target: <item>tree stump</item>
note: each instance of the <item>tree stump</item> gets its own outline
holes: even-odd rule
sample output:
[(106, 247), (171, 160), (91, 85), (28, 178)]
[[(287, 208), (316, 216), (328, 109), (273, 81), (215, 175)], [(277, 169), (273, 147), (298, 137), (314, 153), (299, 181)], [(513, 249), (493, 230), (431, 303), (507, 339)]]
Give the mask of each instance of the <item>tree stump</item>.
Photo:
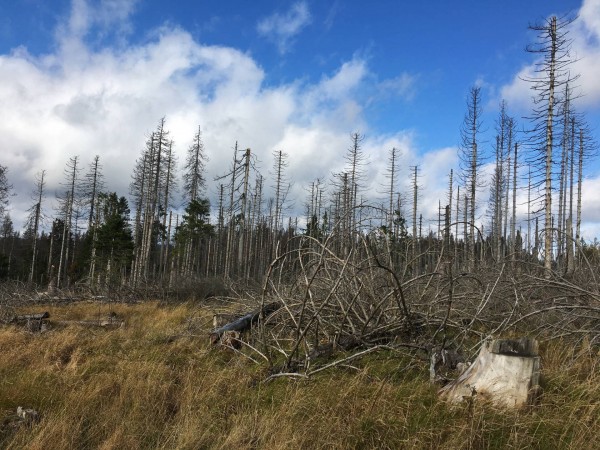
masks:
[(455, 380), (449, 383), (439, 391), (440, 395), (453, 403), (457, 403), (467, 398), (481, 398), (488, 399), (498, 405), (509, 407), (520, 407), (534, 404), (539, 394), (540, 357), (538, 355), (538, 345), (536, 340), (528, 338), (524, 338), (517, 340), (495, 340), (486, 342), (481, 349), (477, 359)]

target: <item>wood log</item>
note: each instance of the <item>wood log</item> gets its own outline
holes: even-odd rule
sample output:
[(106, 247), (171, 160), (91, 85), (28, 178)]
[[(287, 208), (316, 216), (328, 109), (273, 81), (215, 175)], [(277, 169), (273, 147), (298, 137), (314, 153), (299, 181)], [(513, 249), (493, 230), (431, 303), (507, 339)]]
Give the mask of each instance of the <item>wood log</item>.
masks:
[(14, 316), (11, 320), (11, 322), (16, 323), (27, 322), (33, 320), (37, 320), (42, 321), (40, 320), (48, 319), (50, 316), (48, 312), (42, 312), (44, 313), (27, 314)]
[(238, 316), (234, 315), (235, 314), (219, 313), (215, 313), (213, 316), (213, 328), (216, 329), (236, 320)]
[(266, 317), (276, 311), (281, 307), (281, 303), (277, 302), (273, 302), (266, 305), (262, 308), (249, 313), (223, 326), (214, 330), (209, 336), (211, 344), (215, 344), (219, 342), (224, 333), (230, 331), (235, 331), (240, 333), (251, 328), (251, 326), (257, 322), (261, 316)]
[(86, 327), (118, 328), (123, 327), (126, 321), (120, 320), (109, 320), (103, 319), (101, 320), (70, 320), (52, 321), (52, 324), (63, 325), (78, 325)]
[(12, 316), (8, 322), (10, 323), (24, 326), (27, 331), (32, 332), (41, 332), (46, 331), (46, 320), (51, 316), (47, 311), (42, 313), (26, 314)]
[(498, 405), (509, 407), (520, 407), (534, 404), (539, 394), (540, 358), (537, 354), (538, 344), (534, 339), (525, 338), (518, 340), (499, 340), (489, 341), (483, 345), (477, 358), (457, 379), (449, 383), (439, 391), (440, 395), (452, 402), (456, 403), (468, 398), (486, 398)]

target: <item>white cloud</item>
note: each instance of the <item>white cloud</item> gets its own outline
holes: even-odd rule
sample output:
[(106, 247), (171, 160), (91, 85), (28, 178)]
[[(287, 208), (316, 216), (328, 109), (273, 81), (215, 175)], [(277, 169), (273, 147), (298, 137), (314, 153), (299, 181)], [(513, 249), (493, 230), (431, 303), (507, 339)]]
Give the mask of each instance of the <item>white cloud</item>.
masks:
[[(228, 171), (235, 142), (242, 148), (251, 147), (261, 173), (267, 177), (272, 164), (272, 150), (282, 150), (289, 154), (288, 177), (294, 183), (288, 198), (295, 208), (292, 213), (302, 216), (307, 187), (317, 178), (327, 183), (333, 173), (344, 169), (343, 157), (350, 145), (350, 132), (357, 131), (364, 133), (363, 150), (369, 162), (365, 169), (364, 195), (376, 201), (384, 201), (385, 175), (389, 150), (394, 146), (401, 151), (399, 189), (411, 198), (409, 166), (420, 165), (419, 210), (426, 222), (437, 217), (438, 198), (446, 199), (449, 168), (457, 169), (456, 148), (450, 147), (419, 154), (409, 131), (383, 135), (372, 131), (363, 110), (364, 91), (377, 90), (382, 84), (405, 96), (412, 88), (412, 81), (404, 75), (381, 82), (369, 69), (367, 61), (356, 56), (312, 84), (299, 80), (277, 86), (264, 86), (265, 72), (251, 56), (230, 47), (204, 45), (194, 40), (186, 30), (166, 25), (155, 31), (149, 41), (136, 45), (99, 46), (86, 44), (90, 13), (81, 9), (72, 12), (69, 22), (75, 31), (68, 40), (58, 40), (55, 52), (35, 57), (22, 47), (0, 57), (0, 134), (3, 138), (1, 164), (9, 168), (8, 176), (18, 196), (12, 199), (12, 217), (19, 228), (22, 224), (37, 172), (47, 170), (47, 210), (60, 187), (66, 162), (72, 155), (80, 155), (82, 167), (87, 168), (94, 155), (99, 154), (108, 189), (127, 196), (131, 173), (147, 137), (163, 116), (175, 142), (174, 149), (181, 163), (198, 126), (202, 128), (204, 143), (209, 157), (207, 177), (212, 204), (216, 205), (217, 187), (212, 178)], [(266, 179), (266, 192), (274, 182)], [(411, 211), (409, 200), (404, 213)], [(128, 20), (125, 13), (119, 20)]]
[(418, 78), (407, 73), (403, 73), (395, 78), (386, 79), (379, 83), (378, 88), (380, 92), (380, 95), (385, 96), (398, 97), (410, 100), (414, 99), (415, 95), (415, 84), (417, 79)]
[(81, 166), (87, 167), (95, 154), (99, 154), (106, 178), (106, 186), (120, 195), (127, 195), (131, 171), (148, 135), (164, 115), (180, 161), (198, 126), (202, 127), (206, 148), (210, 158), (208, 180), (227, 171), (235, 141), (243, 148), (250, 147), (260, 162), (261, 173), (266, 176), (271, 164), (271, 150), (281, 149), (291, 154), (290, 176), (295, 182), (295, 194), (303, 196), (302, 188), (313, 179), (317, 171), (327, 173), (348, 146), (348, 130), (366, 128), (361, 105), (351, 97), (368, 78), (368, 69), (364, 61), (354, 58), (316, 84), (294, 83), (268, 88), (263, 85), (265, 73), (251, 57), (233, 48), (201, 45), (185, 31), (175, 27), (164, 26), (153, 34), (153, 39), (137, 46), (104, 46), (97, 50), (86, 44), (90, 14), (86, 3), (75, 2), (65, 30), (54, 53), (33, 57), (23, 47), (0, 57), (0, 114), (5, 118), (0, 125), (0, 131), (6, 140), (1, 163), (9, 167), (9, 176), (18, 195), (13, 202), (13, 217), (17, 223), (22, 223), (36, 173), (43, 169), (47, 171), (48, 204), (60, 186), (66, 161), (73, 155), (81, 155)]
[(283, 54), (288, 51), (294, 37), (302, 31), (311, 21), (311, 15), (308, 6), (303, 0), (294, 4), (285, 14), (275, 13), (261, 20), (257, 25), (257, 31), (262, 35), (273, 41), (278, 47), (279, 52)]
[(100, 39), (110, 34), (114, 34), (118, 38), (122, 38), (132, 32), (132, 26), (129, 19), (133, 13), (138, 0), (101, 0), (98, 2), (91, 2), (87, 0), (72, 0), (70, 14), (67, 20), (59, 24), (56, 30), (56, 37), (63, 47), (68, 47), (87, 37), (93, 30), (95, 39)]
[(588, 178), (583, 180), (582, 187), (582, 221), (595, 224), (600, 227), (600, 197), (598, 194), (600, 191), (600, 176)]

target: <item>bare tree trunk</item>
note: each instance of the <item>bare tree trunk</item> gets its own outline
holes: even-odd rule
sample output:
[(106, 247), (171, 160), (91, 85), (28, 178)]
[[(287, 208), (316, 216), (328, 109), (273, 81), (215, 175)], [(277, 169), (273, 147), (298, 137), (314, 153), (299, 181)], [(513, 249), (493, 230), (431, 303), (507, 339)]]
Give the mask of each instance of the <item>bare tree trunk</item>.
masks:
[(247, 209), (248, 201), (247, 203), (249, 181), (250, 159), (251, 150), (248, 147), (245, 152), (244, 161), (244, 170), (243, 189), (241, 209), (240, 232), (238, 255), (238, 263), (242, 269), (245, 263), (245, 257), (244, 253), (247, 230), (247, 216), (248, 212)]
[(53, 229), (51, 229), (50, 236), (50, 242), (48, 258), (47, 271), (47, 276), (49, 280), (49, 282), (51, 282), (54, 274), (53, 273), (53, 269), (54, 267), (52, 263), (53, 248), (54, 242), (54, 236)]
[(99, 172), (100, 168), (99, 159), (99, 155), (96, 155), (92, 163), (91, 172), (91, 177), (92, 179), (91, 184), (90, 207), (90, 211), (88, 221), (88, 229), (91, 228), (94, 221), (94, 218), (96, 199), (98, 192)]
[(504, 210), (504, 228), (503, 233), (504, 243), (505, 249), (509, 249), (512, 247), (508, 245), (508, 237), (507, 233), (508, 223), (509, 200), (511, 180), (511, 168), (511, 155), (513, 139), (513, 129), (514, 127), (512, 118), (507, 118), (508, 136), (508, 141), (506, 145), (507, 162), (506, 167), (506, 178), (504, 198), (505, 199)]
[(389, 159), (390, 161), (390, 165), (388, 170), (390, 182), (389, 189), (389, 197), (388, 220), (388, 227), (390, 231), (393, 229), (394, 221), (394, 213), (393, 206), (395, 189), (396, 171), (396, 155), (397, 151), (396, 148), (392, 148)]
[(456, 210), (455, 215), (456, 219), (455, 228), (455, 239), (454, 258), (456, 262), (456, 268), (458, 269), (460, 266), (458, 257), (459, 239), (459, 224), (460, 218), (459, 214), (460, 214), (459, 208), (460, 202), (460, 185), (457, 186), (456, 206)]
[(134, 235), (133, 262), (131, 272), (132, 272), (131, 281), (132, 285), (136, 287), (139, 277), (139, 272), (141, 255), (142, 237), (142, 225), (141, 220), (144, 207), (146, 192), (146, 173), (148, 161), (148, 154), (144, 153), (142, 157), (141, 165), (139, 168), (139, 177), (137, 185), (133, 186), (137, 189), (136, 213), (133, 231)]
[[(417, 225), (417, 210), (418, 188), (417, 180), (418, 174), (418, 166), (414, 166), (413, 181), (413, 209), (412, 213), (413, 225), (412, 248), (412, 258), (414, 261), (417, 255), (418, 249), (417, 242), (418, 244)], [(415, 260), (416, 274), (417, 276), (419, 272), (419, 266)]]
[(57, 288), (59, 288), (62, 280), (63, 273), (68, 263), (68, 251), (69, 247), (68, 242), (70, 238), (71, 222), (74, 201), (75, 191), (75, 187), (77, 176), (77, 171), (78, 157), (76, 156), (71, 158), (68, 165), (68, 169), (70, 170), (70, 190), (67, 194), (65, 209), (65, 220), (63, 226), (63, 235), (61, 245), (61, 249), (59, 261), (59, 267), (57, 277)]
[(554, 113), (555, 79), (557, 44), (557, 38), (556, 17), (551, 18), (551, 28), (550, 32), (551, 42), (549, 75), (547, 115), (546, 122), (546, 147), (545, 170), (545, 198), (544, 202), (545, 214), (545, 220), (544, 267), (546, 271), (546, 276), (550, 277), (550, 272), (552, 268), (552, 255), (553, 237), (551, 224), (552, 220), (552, 167), (553, 145), (553, 123)]
[(512, 215), (510, 235), (511, 243), (511, 259), (513, 263), (513, 270), (516, 259), (516, 203), (517, 181), (518, 143), (515, 143), (514, 146), (513, 168), (512, 185)]
[(164, 119), (162, 119), (157, 134), (154, 157), (151, 158), (154, 178), (154, 185), (151, 194), (150, 207), (147, 212), (144, 226), (143, 250), (142, 267), (144, 278), (147, 279), (149, 274), (149, 265), (153, 241), (155, 219), (158, 219), (157, 214), (159, 196), (160, 178), (162, 163), (162, 148), (164, 129)]
[(449, 219), (449, 223), (452, 223), (452, 213), (453, 193), (453, 169), (450, 170), (449, 179), (449, 184), (448, 201), (448, 205), (447, 203), (448, 209)]
[(39, 225), (41, 212), (41, 207), (45, 182), (44, 183), (45, 170), (42, 171), (37, 182), (38, 200), (35, 206), (34, 217), (34, 221), (32, 233), (33, 242), (32, 255), (32, 260), (29, 277), (29, 283), (32, 283), (34, 275), (35, 270), (36, 256), (37, 252), (38, 232)]
[(218, 206), (217, 229), (217, 242), (215, 254), (215, 265), (213, 274), (216, 276), (218, 273), (222, 274), (224, 269), (222, 256), (225, 250), (223, 244), (224, 222), (224, 185), (220, 183), (219, 188), (219, 201)]
[(583, 173), (582, 174), (583, 165), (584, 145), (583, 130), (580, 129), (579, 134), (579, 144), (578, 167), (577, 196), (577, 205), (576, 232), (577, 257), (579, 257), (580, 238), (581, 220), (582, 191)]
[(464, 259), (468, 263), (465, 266), (468, 271), (468, 269), (470, 264), (467, 259), (470, 257), (468, 249), (468, 216), (468, 211), (469, 199), (467, 195), (464, 195), (464, 208), (463, 215), (464, 213), (463, 221), (464, 219), (463, 230), (463, 241), (464, 249), (463, 253)]
[(224, 276), (228, 278), (230, 277), (231, 257), (232, 250), (234, 225), (233, 221), (234, 217), (234, 193), (236, 188), (235, 184), (237, 168), (237, 160), (238, 144), (236, 140), (234, 149), (233, 168), (231, 175), (232, 177), (230, 192), (230, 198), (228, 212), (228, 220), (225, 262)]
[(494, 203), (494, 224), (493, 228), (494, 240), (494, 251), (497, 262), (500, 262), (501, 258), (501, 246), (502, 224), (502, 198), (503, 185), (502, 181), (503, 175), (502, 149), (500, 136), (496, 136), (496, 160), (495, 183), (495, 190), (493, 199)]
[[(92, 243), (92, 249), (90, 261), (89, 282), (90, 286), (93, 286), (95, 282), (96, 255), (97, 251), (97, 233), (99, 225), (99, 214), (95, 214), (95, 221), (93, 230)], [(97, 202), (99, 203), (99, 198), (97, 198)], [(100, 205), (96, 205), (97, 208)]]
[[(170, 240), (171, 236), (172, 218), (172, 211), (169, 211), (169, 216), (167, 232), (166, 247), (164, 253), (163, 267), (165, 268), (165, 274), (167, 273), (166, 268), (168, 267), (168, 263), (170, 254)], [(170, 273), (169, 275), (169, 280), (170, 278)]]
[(569, 84), (567, 83), (565, 87), (563, 110), (562, 136), (560, 173), (559, 184), (558, 219), (557, 228), (557, 260), (561, 266), (565, 247), (565, 235), (566, 230), (565, 224), (566, 218), (565, 214), (566, 206), (567, 174), (568, 160), (569, 136), (568, 130), (569, 128), (570, 101), (569, 96)]
[(534, 257), (536, 261), (539, 259), (540, 244), (539, 233), (539, 219), (536, 215), (535, 222), (535, 226), (534, 247)]
[(159, 259), (159, 275), (162, 279), (166, 270), (166, 257), (170, 243), (170, 229), (165, 237), (164, 233), (167, 227), (166, 223), (167, 217), (167, 211), (169, 211), (169, 198), (171, 194), (170, 189), (172, 182), (172, 166), (173, 162), (172, 157), (172, 150), (173, 142), (171, 139), (167, 152), (167, 168), (165, 184), (164, 201), (164, 211), (162, 225), (162, 229), (163, 235), (161, 241), (161, 251)]
[(531, 253), (531, 169), (529, 166), (528, 173), (528, 184), (527, 215), (527, 222), (528, 226), (527, 241), (527, 251)]
[(509, 250), (508, 235), (508, 220), (509, 202), (511, 175), (511, 154), (510, 156), (511, 147), (508, 147), (507, 150), (508, 154), (506, 162), (506, 179), (503, 196), (504, 202), (504, 208), (503, 212), (504, 216), (503, 221), (503, 231), (502, 235), (503, 243), (503, 255), (505, 255), (508, 248)]

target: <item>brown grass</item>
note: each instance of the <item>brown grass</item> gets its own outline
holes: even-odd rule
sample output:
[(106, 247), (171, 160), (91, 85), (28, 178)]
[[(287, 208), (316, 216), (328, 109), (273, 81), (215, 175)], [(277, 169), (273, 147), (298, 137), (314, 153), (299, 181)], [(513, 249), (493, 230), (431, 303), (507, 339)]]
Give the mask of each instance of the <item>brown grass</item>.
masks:
[[(109, 306), (90, 303), (78, 303), (68, 306), (35, 308), (49, 311), (53, 320), (80, 320), (105, 316), (112, 309), (127, 322), (124, 328), (110, 330), (74, 325), (57, 326), (43, 334), (31, 334), (11, 326), (0, 327), (0, 447), (11, 449), (127, 449), (146, 448), (179, 449), (224, 448), (296, 449), (325, 448), (434, 448), (451, 449), (600, 448), (596, 440), (600, 430), (600, 367), (598, 349), (585, 344), (576, 348), (558, 341), (542, 347), (544, 391), (540, 406), (524, 411), (504, 411), (487, 404), (466, 404), (452, 408), (437, 399), (436, 388), (429, 385), (426, 363), (385, 353), (372, 354), (352, 363), (356, 368), (334, 368), (308, 380), (298, 381), (282, 378), (266, 383), (266, 369), (235, 353), (209, 347), (207, 335), (211, 325), (211, 312), (193, 305), (164, 306), (154, 303)], [(42, 415), (39, 424), (17, 425), (14, 417), (17, 405), (36, 409)]]

